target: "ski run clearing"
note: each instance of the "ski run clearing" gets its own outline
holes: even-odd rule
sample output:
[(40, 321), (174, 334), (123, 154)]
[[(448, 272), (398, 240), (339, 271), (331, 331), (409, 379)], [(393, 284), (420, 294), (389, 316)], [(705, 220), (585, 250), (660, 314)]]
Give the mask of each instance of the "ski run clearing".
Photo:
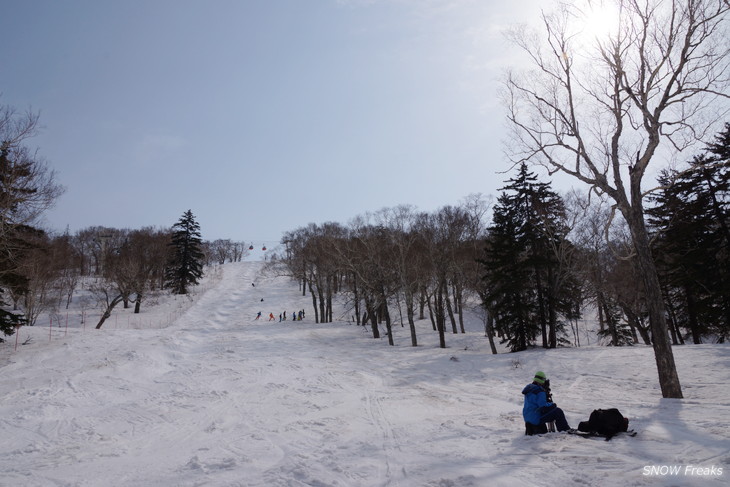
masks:
[[(418, 321), (420, 347), (411, 347), (408, 328), (394, 327), (395, 348), (387, 345), (387, 338), (373, 339), (369, 329), (350, 324), (348, 312), (335, 323), (315, 324), (310, 296), (302, 296), (295, 281), (265, 273), (262, 261), (227, 264), (211, 269), (192, 297), (164, 296), (135, 315), (119, 306), (100, 331), (91, 317), (83, 327), (73, 306), (58, 324), (27, 326), (0, 346), (0, 486), (439, 486), (727, 486), (730, 479), (730, 348), (726, 345), (687, 345), (674, 348), (685, 400), (661, 399), (652, 348), (644, 346), (613, 348), (589, 346), (492, 355), (477, 312), (466, 313), (467, 334), (447, 334), (447, 349), (440, 349), (429, 320)], [(637, 437), (618, 436), (609, 442), (561, 433), (524, 437), (521, 390), (537, 370), (544, 370), (551, 380), (555, 402), (563, 408), (572, 427), (587, 419), (593, 409), (616, 407), (629, 418)], [(277, 321), (284, 309), (288, 315), (305, 308), (307, 317), (302, 322)]]

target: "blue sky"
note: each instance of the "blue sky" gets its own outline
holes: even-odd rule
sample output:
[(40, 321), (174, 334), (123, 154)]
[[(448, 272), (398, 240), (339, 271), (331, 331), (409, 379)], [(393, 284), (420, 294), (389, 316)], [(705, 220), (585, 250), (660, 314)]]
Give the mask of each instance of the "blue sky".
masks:
[(49, 229), (75, 231), (94, 225), (127, 228), (172, 225), (190, 208), (200, 224), (204, 239), (229, 238), (253, 243), (278, 241), (284, 232), (312, 223), (335, 221), (345, 224), (355, 215), (405, 203), (429, 212), (472, 193), (495, 194), (509, 176), (501, 142), (506, 135), (506, 122), (497, 98), (497, 78), (512, 59), (500, 29), (538, 16), (537, 1), (513, 2), (426, 0), (310, 0), (210, 1), (170, 0), (80, 1), (4, 0), (0, 22), (0, 104), (41, 112), (42, 134), (28, 141), (57, 173), (57, 181), (68, 189), (45, 218)]

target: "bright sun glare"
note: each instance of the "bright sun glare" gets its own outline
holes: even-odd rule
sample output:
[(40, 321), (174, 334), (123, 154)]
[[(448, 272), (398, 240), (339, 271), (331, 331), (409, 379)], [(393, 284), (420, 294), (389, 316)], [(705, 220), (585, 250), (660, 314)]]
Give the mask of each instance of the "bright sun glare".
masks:
[(584, 2), (584, 6), (581, 10), (581, 18), (580, 35), (587, 42), (604, 41), (608, 39), (611, 34), (615, 33), (619, 23), (619, 11), (615, 1), (611, 1), (593, 0)]

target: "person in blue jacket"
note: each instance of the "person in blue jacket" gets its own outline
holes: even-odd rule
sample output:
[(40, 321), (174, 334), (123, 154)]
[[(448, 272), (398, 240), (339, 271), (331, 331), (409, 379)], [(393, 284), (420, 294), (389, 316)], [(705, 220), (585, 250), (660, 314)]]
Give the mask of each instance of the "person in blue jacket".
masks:
[(522, 393), (524, 396), (523, 417), (525, 422), (534, 426), (543, 427), (547, 422), (556, 421), (556, 427), (558, 431), (566, 431), (571, 429), (566, 419), (564, 412), (554, 403), (547, 400), (547, 394), (544, 385), (547, 380), (546, 374), (541, 371), (537, 371), (532, 382), (523, 388)]

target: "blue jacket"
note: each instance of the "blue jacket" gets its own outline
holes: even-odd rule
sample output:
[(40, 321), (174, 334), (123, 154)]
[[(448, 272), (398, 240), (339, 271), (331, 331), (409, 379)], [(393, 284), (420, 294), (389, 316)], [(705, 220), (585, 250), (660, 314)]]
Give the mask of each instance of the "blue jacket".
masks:
[(542, 417), (555, 407), (555, 404), (547, 401), (546, 391), (540, 385), (533, 383), (529, 383), (522, 391), (524, 398), (523, 415), (524, 421), (535, 425), (539, 425), (543, 423)]

